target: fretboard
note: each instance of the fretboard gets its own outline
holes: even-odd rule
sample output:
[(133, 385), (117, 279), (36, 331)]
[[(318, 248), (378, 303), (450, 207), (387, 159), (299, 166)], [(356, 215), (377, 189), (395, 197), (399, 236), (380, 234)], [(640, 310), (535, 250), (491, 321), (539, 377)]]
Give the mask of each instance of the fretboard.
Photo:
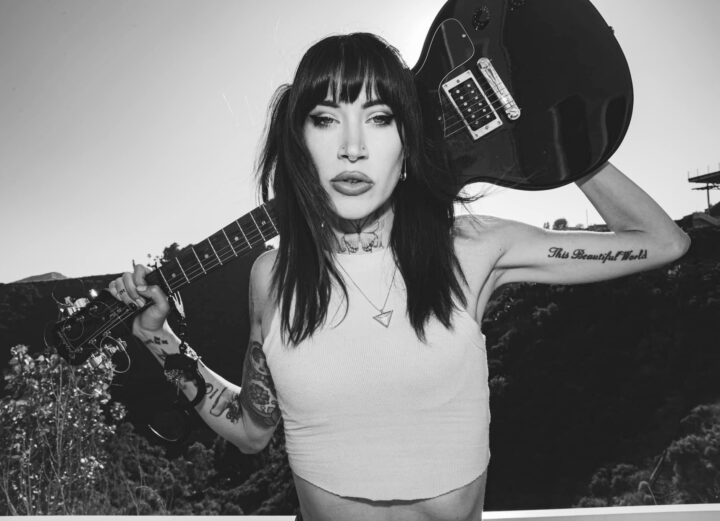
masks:
[(176, 292), (185, 286), (203, 277), (208, 273), (236, 259), (248, 254), (253, 250), (264, 249), (266, 242), (279, 235), (275, 222), (273, 201), (269, 201), (229, 224), (202, 241), (182, 249), (177, 257), (157, 268), (147, 275), (146, 279), (149, 283), (161, 286), (169, 294)]

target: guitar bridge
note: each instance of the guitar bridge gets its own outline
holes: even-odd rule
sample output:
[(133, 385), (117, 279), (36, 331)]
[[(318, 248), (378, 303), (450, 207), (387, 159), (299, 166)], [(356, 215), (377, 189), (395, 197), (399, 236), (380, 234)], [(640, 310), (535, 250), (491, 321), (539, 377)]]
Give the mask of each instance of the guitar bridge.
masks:
[(501, 104), (509, 120), (517, 120), (520, 116), (520, 110), (517, 104), (488, 58), (483, 57), (478, 60), (477, 65)]
[(462, 121), (474, 140), (478, 139), (502, 125), (502, 121), (483, 91), (474, 75), (468, 70), (441, 85), (443, 90), (460, 116)]

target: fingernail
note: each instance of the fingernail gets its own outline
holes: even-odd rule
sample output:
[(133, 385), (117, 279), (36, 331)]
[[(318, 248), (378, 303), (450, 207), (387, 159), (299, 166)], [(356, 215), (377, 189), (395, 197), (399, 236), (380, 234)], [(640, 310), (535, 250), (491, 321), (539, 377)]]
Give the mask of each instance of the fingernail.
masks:
[(138, 304), (139, 307), (143, 307), (145, 304), (144, 300), (140, 298), (139, 298), (134, 301)]
[(147, 286), (145, 285), (139, 285), (135, 287), (140, 291), (145, 291), (147, 290)]

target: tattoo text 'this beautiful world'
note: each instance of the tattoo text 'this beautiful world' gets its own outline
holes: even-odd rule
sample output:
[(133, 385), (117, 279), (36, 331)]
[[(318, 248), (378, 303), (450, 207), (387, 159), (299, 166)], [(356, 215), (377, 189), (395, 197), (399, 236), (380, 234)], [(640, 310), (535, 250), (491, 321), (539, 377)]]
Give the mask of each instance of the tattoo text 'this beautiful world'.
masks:
[(570, 252), (560, 247), (550, 247), (548, 256), (550, 258), (576, 260), (599, 261), (603, 263), (610, 261), (628, 261), (643, 260), (648, 258), (648, 252), (646, 249), (632, 250), (620, 250), (614, 251), (610, 250), (602, 253), (588, 253), (583, 249), (576, 249)]

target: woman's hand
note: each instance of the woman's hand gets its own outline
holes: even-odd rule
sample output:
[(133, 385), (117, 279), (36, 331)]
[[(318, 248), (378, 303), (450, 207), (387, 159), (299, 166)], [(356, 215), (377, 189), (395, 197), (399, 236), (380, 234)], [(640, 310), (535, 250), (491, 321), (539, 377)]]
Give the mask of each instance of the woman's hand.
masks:
[(165, 322), (170, 310), (168, 299), (159, 286), (153, 285), (147, 285), (145, 278), (150, 271), (146, 266), (139, 264), (134, 266), (134, 272), (126, 272), (109, 284), (108, 289), (114, 297), (132, 307), (144, 308), (149, 300), (153, 303), (133, 320), (132, 333), (145, 342), (163, 332), (167, 333), (169, 329)]

